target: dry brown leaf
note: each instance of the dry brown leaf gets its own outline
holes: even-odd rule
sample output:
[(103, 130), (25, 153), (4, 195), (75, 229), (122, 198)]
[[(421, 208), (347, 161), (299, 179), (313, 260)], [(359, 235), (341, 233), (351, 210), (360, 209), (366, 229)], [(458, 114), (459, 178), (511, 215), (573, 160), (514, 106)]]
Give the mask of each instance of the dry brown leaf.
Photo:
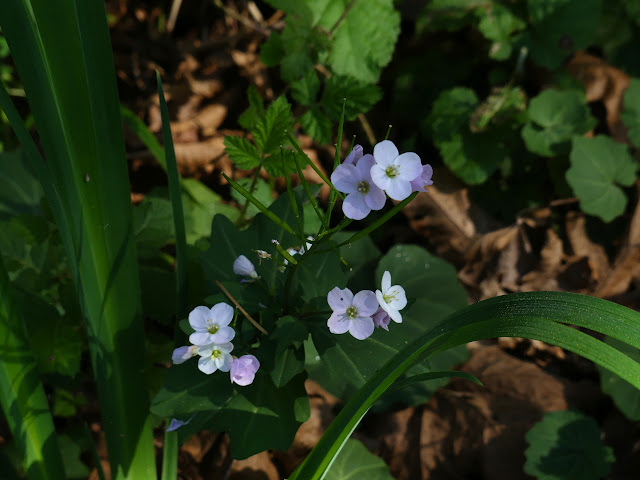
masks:
[(229, 473), (228, 480), (279, 480), (280, 476), (267, 451), (264, 451), (243, 460), (234, 460)]
[(588, 258), (589, 264), (593, 273), (593, 280), (598, 283), (608, 274), (610, 269), (609, 260), (603, 246), (594, 243), (589, 239), (586, 230), (586, 220), (585, 215), (579, 212), (568, 212), (566, 220), (566, 231), (570, 246), (575, 256)]
[[(218, 166), (229, 175), (231, 172), (230, 160), (224, 155), (224, 149), (223, 136), (216, 136), (202, 142), (186, 143), (177, 143), (174, 145), (178, 166), (181, 173), (188, 176), (193, 174), (199, 169), (210, 163), (217, 161)], [(225, 157), (229, 163), (227, 171), (227, 166), (224, 160)]]

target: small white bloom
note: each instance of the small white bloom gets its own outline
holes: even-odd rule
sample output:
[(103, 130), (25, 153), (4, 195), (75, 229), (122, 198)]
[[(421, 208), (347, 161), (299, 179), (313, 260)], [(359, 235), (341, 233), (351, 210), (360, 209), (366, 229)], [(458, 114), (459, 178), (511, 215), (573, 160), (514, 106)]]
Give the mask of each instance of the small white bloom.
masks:
[(416, 154), (412, 152), (407, 152), (400, 155), (396, 146), (390, 140), (385, 140), (375, 145), (373, 154), (376, 163), (372, 166), (370, 172), (373, 183), (379, 188), (385, 191), (389, 197), (397, 201), (401, 201), (408, 197), (412, 191), (412, 187), (411, 182), (420, 176), (422, 172), (422, 167), (420, 157)]
[(255, 279), (259, 278), (255, 268), (251, 261), (244, 255), (240, 255), (233, 263), (233, 271), (238, 275), (247, 276), (251, 278)]
[(183, 363), (191, 358), (196, 355), (197, 346), (193, 345), (188, 346), (182, 346), (175, 349), (172, 354), (172, 360), (174, 364), (179, 364)]
[(381, 286), (382, 290), (376, 290), (376, 297), (381, 308), (386, 311), (391, 319), (398, 323), (402, 323), (402, 316), (399, 311), (403, 309), (407, 304), (405, 290), (400, 285), (391, 285), (391, 276), (389, 271), (385, 271), (382, 278)]
[(232, 327), (228, 326), (233, 319), (234, 313), (234, 308), (223, 302), (215, 305), (210, 309), (205, 306), (200, 306), (191, 311), (188, 318), (191, 327), (196, 331), (190, 335), (189, 340), (192, 344), (199, 346), (215, 343), (222, 343), (229, 342), (235, 337), (235, 332)]
[(214, 373), (217, 370), (228, 372), (232, 366), (233, 359), (230, 353), (233, 349), (232, 343), (227, 342), (219, 344), (213, 343), (207, 345), (201, 346), (197, 349), (197, 354), (201, 357), (198, 362), (198, 367), (203, 373), (208, 374)]

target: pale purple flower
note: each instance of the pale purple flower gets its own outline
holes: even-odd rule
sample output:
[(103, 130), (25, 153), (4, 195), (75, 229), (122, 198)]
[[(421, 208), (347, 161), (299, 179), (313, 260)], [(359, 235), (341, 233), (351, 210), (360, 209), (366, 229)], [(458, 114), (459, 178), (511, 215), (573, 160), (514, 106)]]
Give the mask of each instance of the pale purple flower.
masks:
[(380, 307), (374, 314), (372, 317), (375, 327), (382, 328), (388, 331), (388, 326), (390, 322), (390, 316), (385, 310)]
[(194, 413), (188, 420), (184, 421), (179, 420), (173, 417), (169, 425), (166, 429), (167, 433), (168, 432), (174, 431), (187, 424), (194, 418), (196, 414)]
[(210, 309), (204, 306), (196, 307), (189, 315), (189, 322), (195, 332), (190, 335), (189, 340), (192, 344), (199, 346), (215, 343), (223, 343), (231, 341), (235, 335), (233, 328), (228, 326), (232, 321), (234, 314), (234, 308), (227, 304), (222, 302), (215, 305)]
[(183, 363), (191, 358), (196, 355), (197, 346), (193, 345), (188, 346), (182, 346), (175, 349), (172, 354), (172, 360), (174, 364), (179, 364)]
[(400, 155), (398, 150), (394, 144), (390, 140), (385, 140), (375, 145), (374, 152), (375, 163), (371, 168), (371, 177), (374, 183), (381, 189), (385, 191), (390, 198), (398, 201), (402, 201), (411, 194), (412, 190), (411, 182), (421, 175), (422, 171), (421, 161), (418, 155), (412, 152), (407, 152)]
[(428, 164), (422, 166), (422, 172), (416, 179), (411, 181), (412, 191), (427, 192), (426, 186), (432, 185), (433, 183), (432, 179), (433, 170), (431, 166)]
[(256, 357), (252, 355), (245, 355), (233, 360), (230, 370), (231, 383), (235, 383), (241, 386), (245, 386), (252, 383), (260, 366), (260, 363)]
[(349, 195), (344, 199), (342, 208), (345, 215), (349, 218), (356, 220), (360, 220), (366, 217), (371, 210), (378, 210), (382, 209), (386, 201), (385, 193), (372, 181), (371, 174), (375, 161), (372, 155), (368, 154), (362, 157), (355, 166), (350, 164), (343, 164), (338, 166), (331, 176), (331, 180), (336, 189)]
[(259, 278), (255, 268), (251, 261), (244, 255), (240, 255), (233, 263), (233, 271), (238, 275), (247, 276), (253, 279)]
[(221, 344), (213, 343), (206, 345), (200, 346), (197, 350), (198, 355), (201, 357), (198, 362), (198, 368), (206, 374), (210, 374), (218, 370), (225, 372), (230, 370), (233, 359), (230, 353), (233, 349), (233, 346), (231, 342), (219, 343)]
[(363, 147), (358, 144), (353, 146), (353, 148), (344, 161), (343, 164), (350, 164), (355, 166), (358, 162), (363, 156)]
[(333, 312), (327, 323), (331, 333), (342, 334), (348, 331), (355, 339), (363, 340), (370, 336), (374, 330), (374, 323), (371, 317), (376, 311), (378, 307), (375, 294), (369, 290), (364, 290), (359, 292), (354, 296), (352, 292), (348, 288), (340, 290), (337, 286), (328, 293), (327, 300)]
[(387, 312), (391, 319), (398, 323), (402, 323), (402, 315), (398, 312), (407, 305), (406, 295), (403, 287), (396, 285), (391, 286), (391, 276), (389, 271), (385, 271), (382, 278), (381, 286), (382, 290), (376, 290), (375, 294), (381, 308)]

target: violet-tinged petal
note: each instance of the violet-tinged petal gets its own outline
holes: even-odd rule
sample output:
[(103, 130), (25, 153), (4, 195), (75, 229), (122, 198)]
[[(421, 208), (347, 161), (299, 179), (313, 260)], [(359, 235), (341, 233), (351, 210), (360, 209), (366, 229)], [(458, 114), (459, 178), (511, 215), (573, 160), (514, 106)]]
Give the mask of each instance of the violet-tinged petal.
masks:
[(363, 340), (369, 337), (373, 333), (374, 329), (374, 322), (370, 316), (362, 317), (358, 317), (350, 321), (349, 331), (353, 337), (359, 340)]
[(223, 327), (229, 325), (233, 319), (234, 313), (234, 308), (223, 302), (221, 302), (214, 305), (211, 309), (211, 317), (216, 325)]
[(339, 289), (337, 286), (328, 293), (327, 298), (328, 303), (331, 309), (336, 312), (340, 312), (344, 313), (351, 304), (353, 299), (353, 294), (348, 288), (344, 289)]
[(358, 192), (348, 194), (344, 200), (342, 206), (343, 213), (349, 218), (355, 220), (360, 220), (365, 218), (370, 213), (371, 209), (367, 204), (365, 200), (365, 196)]
[(244, 276), (248, 276), (252, 278), (257, 278), (258, 276), (255, 268), (251, 261), (244, 255), (241, 255), (237, 258), (236, 258), (233, 264), (233, 270), (235, 274)]
[(384, 189), (389, 197), (395, 200), (400, 201), (404, 200), (410, 195), (412, 191), (410, 181), (402, 180), (396, 177), (396, 178), (390, 180), (388, 186)]
[(331, 182), (338, 191), (349, 194), (357, 191), (357, 186), (359, 175), (357, 168), (352, 165), (346, 165), (342, 164), (335, 169), (331, 176)]
[(356, 165), (362, 157), (363, 155), (363, 147), (358, 144), (353, 146), (353, 148), (344, 161), (343, 164), (349, 164)]
[(368, 317), (374, 314), (378, 307), (378, 302), (375, 295), (373, 291), (369, 290), (362, 290), (355, 295), (353, 301), (353, 305), (357, 310), (359, 316), (364, 317)]
[(368, 207), (372, 210), (379, 210), (383, 208), (386, 202), (386, 196), (383, 190), (379, 188), (373, 183), (371, 183), (369, 192), (365, 197), (365, 201)]
[(210, 335), (208, 332), (204, 331), (205, 332), (198, 332), (192, 333), (189, 337), (189, 341), (193, 344), (197, 346), (203, 346), (212, 343), (209, 339), (210, 339)]
[(168, 432), (174, 431), (178, 429), (184, 425), (188, 423), (188, 421), (183, 421), (173, 418), (170, 423), (166, 430)]
[(398, 174), (398, 178), (408, 181), (416, 179), (422, 172), (422, 166), (420, 157), (413, 152), (406, 152), (397, 157), (395, 163), (399, 165)]
[(422, 172), (420, 176), (414, 180), (410, 182), (413, 191), (427, 192), (426, 186), (433, 184), (432, 178), (433, 170), (431, 166), (428, 164), (422, 166)]
[(373, 155), (377, 163), (393, 161), (399, 154), (398, 150), (394, 143), (388, 140), (383, 140), (385, 141), (380, 142), (374, 146), (374, 151)]
[(210, 309), (205, 306), (198, 306), (193, 309), (189, 314), (188, 319), (189, 319), (189, 323), (194, 330), (206, 330), (207, 322), (210, 317)]
[(350, 325), (350, 320), (343, 314), (338, 313), (334, 312), (327, 321), (327, 325), (331, 333), (340, 334), (346, 333), (349, 329)]
[(192, 346), (182, 346), (175, 349), (172, 354), (172, 362), (175, 364), (181, 364), (188, 360), (196, 355), (196, 349)]
[(390, 317), (387, 312), (380, 307), (372, 317), (375, 327), (383, 328), (388, 331), (388, 326), (390, 322)]
[(362, 180), (369, 182), (371, 181), (371, 176), (370, 172), (372, 166), (376, 164), (374, 157), (370, 154), (365, 154), (362, 158), (357, 164), (356, 168), (361, 176)]
[(252, 383), (260, 366), (260, 363), (256, 357), (252, 355), (245, 355), (233, 360), (230, 371), (231, 383), (235, 383), (242, 386), (248, 385)]

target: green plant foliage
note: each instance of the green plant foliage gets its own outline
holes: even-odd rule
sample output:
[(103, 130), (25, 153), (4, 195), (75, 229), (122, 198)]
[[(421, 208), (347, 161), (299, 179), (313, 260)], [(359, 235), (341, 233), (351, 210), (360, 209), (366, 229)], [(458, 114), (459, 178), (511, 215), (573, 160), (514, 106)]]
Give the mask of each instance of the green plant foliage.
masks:
[[(253, 195), (264, 205), (268, 207), (273, 201), (273, 193), (269, 184), (260, 178), (256, 178), (255, 185), (253, 189)], [(236, 201), (240, 205), (244, 204), (245, 200), (243, 196), (239, 192), (232, 188), (231, 195)], [(244, 188), (249, 190), (253, 180), (249, 178), (241, 178), (236, 181)], [(260, 211), (253, 204), (249, 204), (246, 213), (247, 216), (252, 217), (256, 215)]]
[(571, 166), (566, 174), (567, 181), (580, 200), (580, 206), (584, 212), (600, 217), (604, 222), (609, 222), (623, 213), (627, 203), (627, 198), (624, 191), (617, 185), (630, 186), (635, 182), (637, 165), (629, 153), (627, 146), (619, 144), (609, 137), (599, 135), (594, 138), (574, 137), (570, 158)]
[(602, 444), (600, 430), (594, 419), (575, 411), (558, 411), (545, 414), (544, 419), (533, 427), (525, 436), (529, 446), (525, 452), (526, 460), (524, 471), (540, 480), (597, 480), (603, 478), (609, 473), (610, 465), (614, 460), (613, 449)]
[(300, 118), (300, 123), (303, 129), (315, 140), (320, 143), (329, 143), (331, 139), (333, 123), (320, 108), (314, 107), (306, 111)]
[(43, 195), (43, 191), (39, 183), (33, 174), (26, 168), (24, 156), (22, 150), (14, 150), (16, 151), (0, 153), (0, 220), (6, 219), (11, 215), (29, 214), (33, 215), (41, 213), (40, 202)]
[[(404, 287), (408, 298), (416, 300), (403, 313), (403, 324), (390, 323), (388, 332), (378, 329), (367, 340), (359, 341), (348, 335), (332, 335), (326, 327), (326, 322), (320, 323), (312, 330), (315, 352), (308, 343), (307, 362), (311, 377), (318, 381), (333, 394), (345, 400), (350, 397), (383, 365), (396, 353), (406, 346), (407, 339), (416, 337), (437, 325), (447, 315), (466, 305), (466, 294), (458, 282), (454, 267), (416, 246), (395, 246), (381, 259), (376, 271), (374, 284), (378, 288), (383, 271), (390, 271), (393, 284), (397, 283)], [(413, 404), (423, 402), (447, 380), (425, 384), (416, 384), (384, 399), (383, 407), (395, 401)], [(419, 365), (410, 373), (422, 373), (431, 369), (442, 370), (464, 361), (467, 357), (466, 348), (455, 348), (433, 358), (428, 365)], [(357, 250), (358, 242), (350, 249)], [(373, 281), (369, 277), (369, 289)]]
[(499, 3), (492, 3), (490, 7), (480, 15), (480, 20), (478, 24), (478, 28), (485, 37), (492, 42), (489, 51), (489, 57), (498, 60), (507, 60), (511, 55), (513, 50), (512, 43), (512, 35), (516, 32), (521, 30), (526, 27), (526, 22), (514, 14), (512, 10), (506, 6)]
[(236, 136), (225, 136), (224, 141), (225, 149), (230, 158), (238, 168), (247, 170), (252, 169), (260, 165), (261, 159), (260, 153), (254, 145), (248, 140), (244, 138)]
[(367, 450), (367, 449), (360, 441), (349, 439), (335, 458), (331, 466), (327, 472), (323, 480), (356, 480), (364, 478), (368, 480), (391, 480), (393, 479), (384, 461)]
[(240, 115), (238, 122), (242, 127), (248, 130), (253, 130), (259, 119), (263, 116), (265, 111), (263, 99), (257, 90), (253, 85), (250, 85), (247, 91), (247, 94), (249, 102), (249, 108)]
[[(618, 409), (630, 420), (634, 422), (640, 420), (640, 391), (618, 376), (599, 366), (598, 367), (600, 374), (600, 383), (602, 391), (612, 397), (613, 400)], [(640, 361), (640, 350), (621, 341), (608, 337), (604, 340), (608, 344), (623, 352), (628, 356), (636, 361)]]
[(64, 465), (65, 474), (67, 479), (88, 478), (90, 472), (87, 466), (80, 460), (81, 449), (69, 435), (58, 435), (58, 441)]
[(279, 147), (285, 143), (286, 139), (284, 133), (291, 125), (291, 107), (284, 96), (275, 100), (269, 107), (263, 117), (259, 119), (254, 130), (254, 134), (256, 145), (262, 154), (269, 154), (278, 151)]
[(572, 52), (588, 47), (595, 38), (602, 5), (601, 0), (527, 0), (528, 11), (531, 19), (531, 29), (525, 34), (525, 42), (528, 46), (533, 60), (541, 66), (551, 69), (559, 68)]
[(357, 115), (367, 111), (381, 99), (382, 95), (380, 88), (376, 85), (369, 84), (346, 76), (335, 75), (328, 80), (323, 94), (321, 103), (326, 110), (328, 116), (334, 121), (339, 121), (342, 111), (343, 100), (346, 99), (345, 108), (345, 120), (351, 121), (356, 119)]
[(531, 100), (527, 111), (528, 121), (522, 130), (522, 137), (528, 150), (543, 156), (550, 157), (569, 153), (572, 136), (576, 134), (582, 134), (592, 129), (597, 122), (590, 114), (584, 96), (574, 91), (561, 91), (550, 89), (543, 92)]
[(623, 103), (624, 107), (620, 115), (621, 120), (628, 128), (628, 136), (631, 142), (635, 147), (640, 148), (640, 79), (634, 78), (630, 82), (626, 91), (625, 91)]

